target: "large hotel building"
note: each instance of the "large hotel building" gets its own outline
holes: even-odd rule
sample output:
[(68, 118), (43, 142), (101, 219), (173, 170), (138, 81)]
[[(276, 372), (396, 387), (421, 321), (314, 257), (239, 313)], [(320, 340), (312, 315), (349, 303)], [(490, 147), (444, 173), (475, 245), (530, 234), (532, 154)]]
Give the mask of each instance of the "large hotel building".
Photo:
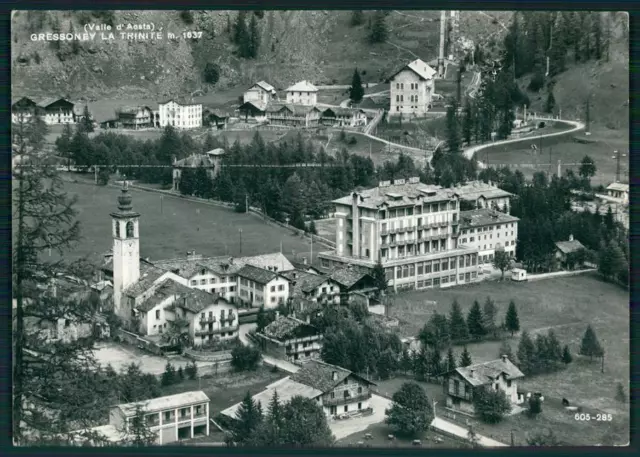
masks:
[(421, 183), (417, 177), (409, 179), (381, 182), (378, 187), (360, 191), (334, 201), (336, 205), (336, 251), (319, 253), (323, 267), (331, 268), (352, 264), (371, 268), (380, 260), (385, 269), (390, 287), (395, 290), (418, 289), (450, 286), (478, 281), (480, 247), (475, 243), (464, 243), (461, 237), (462, 227), (467, 221), (461, 220), (460, 203), (462, 193), (456, 188), (447, 189)]

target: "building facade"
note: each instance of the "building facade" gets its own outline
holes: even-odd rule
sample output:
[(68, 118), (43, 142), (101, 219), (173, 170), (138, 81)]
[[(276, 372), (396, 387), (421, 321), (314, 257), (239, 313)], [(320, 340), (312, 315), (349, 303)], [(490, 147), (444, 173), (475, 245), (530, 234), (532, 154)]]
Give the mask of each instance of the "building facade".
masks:
[(623, 204), (628, 205), (629, 201), (629, 186), (630, 185), (618, 182), (610, 184), (607, 188), (607, 195), (613, 199), (620, 200)]
[(446, 380), (444, 384), (444, 392), (447, 397), (446, 404), (448, 408), (470, 414), (475, 414), (475, 409), (473, 403), (474, 394), (481, 388), (486, 389), (499, 390), (503, 391), (512, 405), (521, 404), (524, 400), (524, 395), (519, 395), (517, 387), (517, 380), (525, 376), (504, 354), (501, 359), (477, 364), (462, 368), (458, 368), (447, 374)]
[(289, 297), (289, 281), (283, 276), (275, 272), (256, 267), (252, 265), (245, 265), (237, 272), (238, 282), (238, 304), (247, 308), (259, 308), (272, 309), (286, 303)]
[(174, 191), (180, 191), (180, 182), (184, 169), (190, 169), (194, 170), (200, 167), (204, 167), (210, 179), (213, 180), (219, 173), (222, 160), (225, 155), (225, 150), (221, 148), (219, 148), (206, 152), (203, 154), (195, 154), (180, 160), (175, 160), (173, 164), (173, 183), (172, 187)]
[(276, 90), (273, 86), (269, 84), (264, 81), (260, 81), (247, 90), (243, 95), (243, 103), (250, 101), (259, 102), (265, 105), (272, 101), (276, 100), (277, 96)]
[(460, 231), (459, 244), (473, 248), (478, 249), (478, 263), (483, 264), (492, 263), (496, 249), (504, 249), (511, 257), (515, 258), (516, 254), (516, 247), (518, 232), (518, 218), (492, 209), (483, 208), (478, 210), (464, 211), (460, 213), (461, 222)]
[(131, 421), (135, 416), (137, 408), (141, 407), (145, 415), (146, 421), (152, 432), (157, 433), (157, 444), (162, 445), (196, 437), (209, 435), (209, 409), (210, 399), (203, 391), (192, 391), (153, 399), (142, 402), (123, 404), (113, 407), (109, 415), (109, 423), (117, 430), (121, 430), (126, 433), (130, 431)]
[(390, 287), (396, 290), (449, 286), (477, 281), (478, 267), (478, 249), (459, 244), (460, 209), (458, 196), (452, 190), (423, 184), (416, 177), (405, 181), (383, 182), (376, 188), (364, 190), (334, 201), (336, 205), (336, 251), (319, 253), (323, 268), (338, 268), (347, 264), (372, 268), (379, 259), (385, 268)]
[(317, 103), (317, 94), (318, 90), (314, 85), (307, 81), (301, 81), (286, 89), (286, 104), (296, 104), (310, 106), (315, 106)]
[(434, 90), (434, 79), (436, 71), (422, 60), (418, 59), (404, 66), (404, 67), (389, 78), (390, 88), (390, 109), (389, 114), (392, 116), (400, 115), (419, 116), (423, 116), (431, 109), (432, 97)]
[(149, 128), (154, 126), (154, 116), (151, 108), (143, 106), (139, 106), (137, 107), (124, 107), (119, 110), (118, 115), (118, 121), (122, 128), (135, 130), (143, 128)]
[(74, 110), (74, 104), (71, 102), (63, 98), (58, 99), (54, 98), (48, 98), (39, 102), (38, 105), (43, 115), (42, 118), (46, 124), (50, 125), (69, 124), (75, 123)]
[(202, 127), (202, 104), (191, 101), (175, 100), (172, 99), (161, 103), (160, 102), (158, 107), (159, 119), (159, 123), (162, 128), (170, 125), (178, 129), (190, 129)]
[(270, 125), (278, 125), (291, 127), (306, 128), (317, 126), (320, 120), (321, 112), (314, 106), (286, 104), (288, 105), (276, 104), (272, 104), (266, 107), (266, 116)]
[(339, 108), (336, 107), (332, 108), (328, 108), (322, 112), (320, 120), (321, 124), (334, 127), (363, 127), (367, 125), (368, 119), (366, 113), (361, 109)]

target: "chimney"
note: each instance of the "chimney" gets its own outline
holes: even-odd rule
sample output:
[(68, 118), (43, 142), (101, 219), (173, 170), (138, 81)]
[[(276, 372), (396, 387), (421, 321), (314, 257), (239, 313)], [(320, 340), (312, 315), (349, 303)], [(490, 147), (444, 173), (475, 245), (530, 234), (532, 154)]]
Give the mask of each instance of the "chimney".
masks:
[(470, 373), (470, 377), (473, 378), (474, 376), (474, 370), (472, 369), (468, 372)]
[(303, 264), (306, 265), (307, 265), (307, 257), (305, 257), (307, 256), (303, 257)]
[(275, 315), (276, 319), (280, 318), (279, 317), (279, 311), (276, 310)]
[(505, 354), (504, 353), (501, 357), (503, 362), (505, 362), (505, 364), (508, 360), (508, 356)]
[(569, 241), (574, 241), (574, 238), (572, 234), (570, 234), (569, 237)]
[(308, 313), (305, 320), (307, 324), (310, 324), (311, 322), (310, 316)]
[(333, 381), (337, 381), (338, 377), (338, 373), (335, 371), (333, 371), (332, 374), (332, 379)]

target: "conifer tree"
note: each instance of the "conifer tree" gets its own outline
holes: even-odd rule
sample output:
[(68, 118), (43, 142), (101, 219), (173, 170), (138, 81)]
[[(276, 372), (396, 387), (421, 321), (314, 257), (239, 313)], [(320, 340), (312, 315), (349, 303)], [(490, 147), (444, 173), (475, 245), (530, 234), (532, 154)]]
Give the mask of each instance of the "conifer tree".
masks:
[(258, 28), (256, 16), (252, 15), (251, 17), (248, 34), (248, 42), (247, 57), (254, 58), (258, 56), (259, 49), (261, 40), (260, 35)]
[(235, 443), (242, 444), (251, 437), (262, 421), (262, 412), (261, 412), (257, 402), (253, 400), (249, 391), (248, 390), (236, 413), (236, 421), (234, 421), (231, 432)]
[(463, 348), (463, 352), (461, 353), (459, 367), (462, 368), (469, 366), (472, 364), (472, 360), (467, 348), (466, 345)]
[(352, 82), (349, 92), (350, 100), (354, 103), (359, 103), (362, 101), (364, 94), (364, 90), (361, 79), (360, 74), (357, 68), (356, 68), (353, 75)]
[(472, 108), (469, 98), (466, 98), (465, 103), (462, 124), (462, 136), (464, 141), (470, 146), (471, 142), (473, 127), (474, 122)]
[(464, 341), (469, 338), (469, 334), (467, 324), (463, 316), (459, 303), (454, 299), (452, 305), (449, 320), (448, 318), (450, 336), (452, 341)]
[(486, 331), (483, 324), (483, 318), (479, 302), (475, 299), (469, 312), (467, 319), (467, 323), (469, 334), (472, 338), (478, 339), (482, 337), (486, 334)]
[(362, 25), (364, 22), (364, 14), (362, 10), (355, 10), (352, 12), (351, 21), (351, 25), (355, 27), (356, 26)]
[(388, 30), (386, 22), (386, 17), (383, 11), (376, 11), (372, 22), (369, 37), (370, 43), (381, 43), (386, 42), (388, 34)]
[(483, 318), (483, 326), (486, 331), (492, 333), (494, 337), (497, 329), (496, 326), (496, 321), (497, 309), (494, 301), (489, 297), (487, 297), (483, 306), (482, 314)]
[(457, 111), (457, 105), (455, 102), (451, 102), (447, 107), (446, 116), (446, 129), (447, 143), (449, 152), (458, 152), (460, 149), (461, 140), (460, 139), (460, 128), (458, 116)]
[(518, 365), (522, 371), (526, 374), (530, 374), (534, 372), (535, 368), (535, 346), (528, 333), (529, 332), (524, 331), (521, 336), (519, 344), (517, 353)]
[(553, 93), (553, 89), (550, 89), (547, 98), (545, 105), (545, 112), (550, 113), (552, 113), (555, 107), (556, 101), (555, 103), (555, 98)]
[(585, 356), (589, 356), (592, 360), (594, 356), (598, 357), (602, 356), (604, 352), (600, 343), (597, 338), (596, 334), (591, 325), (588, 325), (583, 336), (580, 349), (578, 354)]
[(573, 359), (569, 349), (568, 345), (565, 345), (563, 349), (562, 356), (562, 362), (566, 365), (570, 364), (571, 363)]
[(505, 319), (505, 327), (507, 331), (511, 332), (511, 336), (512, 335), (520, 330), (520, 325), (515, 303), (512, 299), (509, 304)]
[(446, 368), (447, 371), (451, 371), (455, 369), (457, 367), (452, 347), (450, 346), (447, 353)]

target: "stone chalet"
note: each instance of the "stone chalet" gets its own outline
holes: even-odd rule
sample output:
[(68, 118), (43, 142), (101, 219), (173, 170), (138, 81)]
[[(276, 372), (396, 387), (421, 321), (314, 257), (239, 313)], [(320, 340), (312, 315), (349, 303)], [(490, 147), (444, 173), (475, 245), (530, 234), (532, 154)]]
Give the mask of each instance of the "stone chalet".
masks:
[(483, 208), (489, 208), (498, 210), (507, 213), (509, 212), (510, 204), (510, 198), (514, 195), (495, 186), (492, 182), (486, 183), (479, 181), (473, 181), (461, 186), (457, 186), (451, 189), (461, 200), (466, 202), (476, 209)]
[(238, 107), (238, 111), (242, 120), (247, 123), (252, 122), (262, 123), (267, 121), (266, 111), (269, 104), (262, 101), (254, 100), (246, 101)]
[(196, 169), (199, 167), (205, 167), (208, 175), (212, 180), (216, 177), (220, 170), (221, 162), (225, 154), (225, 150), (221, 148), (217, 148), (202, 154), (195, 154), (180, 160), (174, 160), (173, 165), (173, 185), (172, 189), (175, 191), (179, 190), (179, 184), (183, 169)]
[[(130, 433), (131, 422), (140, 408), (144, 414), (146, 422), (152, 432), (157, 435), (156, 445), (164, 445), (188, 439), (209, 435), (210, 399), (203, 391), (190, 391), (184, 393), (156, 398), (139, 402), (118, 405), (111, 408), (109, 416), (109, 424), (100, 426), (87, 430), (74, 432), (76, 444), (80, 444), (87, 441), (83, 436), (86, 432), (93, 432), (103, 437), (109, 444), (116, 445), (125, 443), (134, 438)], [(92, 446), (101, 443), (88, 443)]]
[(469, 414), (474, 414), (473, 395), (480, 388), (487, 388), (503, 391), (511, 403), (515, 405), (520, 404), (524, 401), (524, 396), (518, 393), (516, 380), (525, 376), (505, 355), (503, 358), (487, 362), (474, 364), (467, 367), (458, 368), (446, 374), (446, 380), (444, 384), (444, 392), (447, 396), (446, 406), (451, 409)]
[(375, 280), (370, 274), (368, 269), (350, 265), (344, 268), (340, 268), (335, 270), (330, 274), (330, 278), (340, 286), (341, 302), (348, 302), (351, 295), (356, 293), (360, 294), (364, 294), (371, 297), (378, 293), (378, 289), (375, 284)]
[(294, 317), (282, 316), (277, 316), (275, 320), (263, 329), (262, 333), (257, 333), (257, 336), (260, 340), (261, 349), (267, 354), (294, 363), (299, 363), (312, 359), (319, 358), (322, 345), (322, 335), (319, 330), (310, 324)]
[[(286, 403), (297, 395), (314, 400), (319, 404), (328, 417), (345, 416), (354, 416), (371, 413), (370, 400), (372, 396), (371, 387), (376, 385), (346, 369), (317, 360), (310, 360), (302, 365), (299, 371), (270, 385), (267, 389), (252, 397), (254, 401), (261, 403), (263, 412), (267, 412), (267, 407), (275, 392), (277, 392), (281, 402)], [(226, 416), (235, 418), (239, 403), (221, 412)]]
[[(585, 246), (579, 241), (574, 239), (573, 235), (570, 235), (568, 241), (560, 241), (555, 243), (556, 248), (555, 255), (555, 259), (564, 267), (568, 267), (572, 268), (576, 262), (571, 257), (586, 250)], [(586, 259), (575, 259), (580, 261), (581, 264)]]
[(203, 107), (203, 125), (206, 127), (214, 127), (219, 130), (224, 130), (227, 128), (229, 119), (230, 117), (229, 113), (223, 110), (214, 108)]

